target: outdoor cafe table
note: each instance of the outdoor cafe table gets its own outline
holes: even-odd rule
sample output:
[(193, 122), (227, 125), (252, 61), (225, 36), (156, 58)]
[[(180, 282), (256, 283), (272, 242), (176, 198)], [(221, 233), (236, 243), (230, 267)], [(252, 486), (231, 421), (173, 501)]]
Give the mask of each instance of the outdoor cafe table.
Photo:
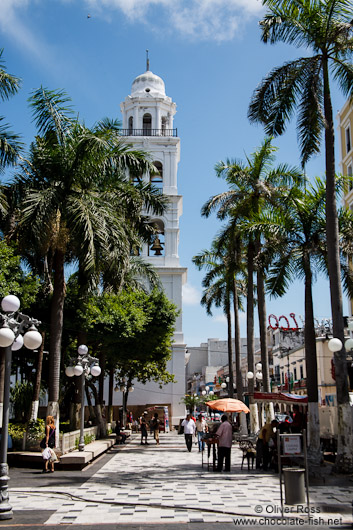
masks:
[[(218, 439), (215, 437), (211, 438), (204, 438), (203, 440), (207, 446), (207, 467), (208, 471), (210, 468), (210, 464), (209, 460), (210, 458), (211, 450), (212, 448), (212, 468), (214, 472), (216, 470), (217, 460), (217, 449)], [(204, 451), (202, 451), (202, 469), (204, 466)]]

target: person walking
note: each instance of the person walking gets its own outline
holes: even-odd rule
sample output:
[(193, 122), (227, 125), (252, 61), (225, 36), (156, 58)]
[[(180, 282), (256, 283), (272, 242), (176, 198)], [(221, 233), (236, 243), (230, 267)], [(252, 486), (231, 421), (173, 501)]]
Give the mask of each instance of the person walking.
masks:
[(154, 439), (156, 440), (156, 445), (160, 445), (159, 436), (159, 431), (160, 421), (158, 417), (158, 413), (156, 412), (154, 415), (152, 422), (152, 426), (154, 435)]
[(196, 422), (196, 430), (198, 439), (198, 443), (199, 451), (200, 452), (204, 450), (205, 443), (203, 440), (204, 435), (208, 430), (207, 422), (206, 421), (202, 414), (199, 414), (199, 415)]
[[(144, 443), (147, 445), (148, 444), (147, 439), (148, 434), (147, 431), (147, 423), (146, 418), (147, 414), (146, 410), (141, 417), (140, 420), (141, 438), (141, 445)], [(142, 440), (145, 439), (145, 442)]]
[(218, 428), (216, 432), (216, 436), (218, 440), (218, 460), (217, 471), (220, 472), (223, 470), (223, 462), (225, 462), (225, 467), (224, 471), (230, 472), (231, 468), (231, 458), (232, 434), (232, 426), (228, 420), (228, 415), (224, 414), (221, 419), (221, 424)]
[[(43, 473), (54, 472), (54, 463), (57, 459), (56, 455), (53, 449), (55, 446), (55, 439), (56, 431), (55, 424), (53, 416), (47, 416), (46, 421), (45, 433), (46, 441), (45, 439), (46, 448), (51, 448), (52, 456), (44, 461), (44, 466)], [(50, 463), (50, 471), (48, 468)]]
[(192, 446), (192, 439), (195, 434), (196, 426), (194, 421), (191, 416), (191, 414), (187, 414), (186, 419), (184, 419), (181, 425), (183, 427), (186, 446), (189, 452), (191, 452)]

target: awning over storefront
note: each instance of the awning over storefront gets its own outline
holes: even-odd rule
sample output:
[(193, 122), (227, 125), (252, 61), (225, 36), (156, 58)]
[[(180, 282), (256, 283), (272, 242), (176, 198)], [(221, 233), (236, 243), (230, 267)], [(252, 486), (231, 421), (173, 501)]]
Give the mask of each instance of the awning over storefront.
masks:
[(279, 393), (274, 392), (270, 393), (262, 392), (254, 392), (254, 400), (258, 402), (263, 402), (286, 403), (291, 403), (291, 404), (295, 403), (303, 405), (306, 405), (308, 401), (307, 395), (301, 395), (283, 392)]

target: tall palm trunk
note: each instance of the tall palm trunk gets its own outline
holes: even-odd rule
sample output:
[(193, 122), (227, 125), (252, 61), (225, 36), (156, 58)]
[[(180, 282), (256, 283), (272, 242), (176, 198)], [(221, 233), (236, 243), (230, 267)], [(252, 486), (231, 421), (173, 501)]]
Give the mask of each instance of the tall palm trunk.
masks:
[[(253, 281), (254, 267), (254, 259), (255, 251), (254, 242), (250, 239), (248, 246), (247, 257), (247, 271), (248, 277), (247, 282), (247, 355), (248, 371), (255, 372), (254, 367), (254, 285)], [(247, 382), (250, 406), (250, 426), (251, 432), (256, 432), (259, 430), (258, 411), (257, 405), (254, 401), (254, 378), (247, 380)]]
[[(344, 332), (343, 309), (339, 253), (339, 246), (338, 223), (335, 184), (334, 128), (333, 121), (332, 105), (330, 93), (327, 57), (323, 61), (323, 69), (325, 125), (326, 201), (326, 227), (331, 307), (334, 337), (339, 338), (344, 345)], [(349, 404), (349, 393), (346, 354), (344, 346), (341, 351), (335, 352), (334, 359), (336, 378), (336, 387), (338, 414), (338, 445), (335, 466), (336, 471), (343, 472), (353, 472), (353, 432), (351, 408)]]
[(45, 332), (42, 332), (42, 342), (38, 352), (36, 376), (33, 393), (33, 398), (31, 406), (30, 420), (35, 421), (37, 420), (39, 404), (40, 390), (42, 370), (44, 350)]
[(113, 420), (113, 404), (114, 384), (114, 368), (111, 368), (109, 372), (109, 388), (108, 409), (108, 415), (107, 422), (111, 424)]
[[(268, 342), (266, 322), (266, 304), (263, 268), (260, 266), (257, 271), (257, 289), (258, 311), (260, 338), (261, 357), (263, 392), (270, 392), (269, 364), (268, 347)], [(266, 423), (274, 420), (274, 408), (273, 403), (265, 403), (264, 407)]]
[(229, 398), (233, 398), (234, 394), (234, 390), (233, 383), (234, 380), (233, 375), (233, 357), (232, 334), (231, 318), (230, 303), (230, 293), (227, 287), (226, 300), (226, 311), (227, 325), (228, 347), (228, 360), (229, 372), (228, 395)]
[(261, 361), (262, 366), (263, 384), (263, 392), (270, 392), (269, 372), (268, 349), (267, 331), (266, 322), (266, 304), (264, 282), (264, 278), (263, 269), (259, 268), (257, 272), (257, 292), (258, 308), (258, 312), (260, 335)]
[[(243, 401), (243, 383), (241, 367), (241, 343), (239, 315), (239, 306), (238, 295), (237, 282), (234, 274), (233, 283), (233, 300), (234, 316), (235, 338), (235, 358), (236, 380), (236, 385), (237, 399)], [(244, 434), (248, 433), (247, 428), (246, 415), (242, 412), (240, 415), (240, 420), (241, 432)]]
[(54, 288), (51, 306), (50, 327), (50, 342), (49, 365), (49, 400), (46, 414), (54, 417), (56, 428), (56, 446), (58, 445), (59, 425), (60, 418), (59, 403), (60, 376), (61, 350), (63, 323), (64, 303), (66, 291), (64, 273), (64, 261), (65, 257), (64, 252), (60, 250), (56, 250), (54, 260)]
[(310, 260), (310, 256), (305, 253), (304, 258), (305, 284), (305, 326), (304, 331), (305, 353), (306, 374), (307, 380), (308, 408), (308, 430), (309, 452), (310, 463), (319, 465), (321, 460), (320, 453), (320, 426), (319, 419), (318, 396), (317, 355), (313, 305), (312, 290), (312, 274)]
[(240, 333), (239, 310), (238, 291), (235, 276), (233, 283), (234, 284), (233, 293), (234, 320), (235, 326), (235, 355), (236, 377), (236, 381), (237, 399), (243, 400), (243, 382), (241, 368), (241, 346)]

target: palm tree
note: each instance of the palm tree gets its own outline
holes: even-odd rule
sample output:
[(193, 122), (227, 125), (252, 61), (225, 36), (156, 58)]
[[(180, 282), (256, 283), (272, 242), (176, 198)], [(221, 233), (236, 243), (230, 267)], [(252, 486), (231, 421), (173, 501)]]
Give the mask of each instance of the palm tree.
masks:
[[(353, 98), (353, 72), (352, 59), (353, 45), (352, 0), (262, 0), (269, 10), (260, 23), (263, 42), (273, 43), (282, 42), (305, 48), (305, 56), (273, 69), (262, 81), (253, 95), (248, 114), (251, 121), (264, 123), (266, 134), (279, 135), (285, 131), (286, 123), (298, 107), (297, 129), (303, 167), (312, 155), (319, 152), (322, 134), (324, 130), (326, 175), (326, 226), (331, 306), (334, 336), (344, 342), (344, 328), (341, 279), (340, 272), (338, 223), (335, 187), (335, 167), (334, 130), (330, 82), (332, 75), (346, 97)], [(348, 379), (345, 349), (335, 353), (335, 364), (339, 427), (337, 456), (335, 466), (337, 470), (347, 471), (353, 469), (353, 455), (351, 449), (353, 445), (352, 422), (350, 413)], [(312, 50), (312, 55), (308, 55), (308, 50)]]
[[(19, 136), (10, 131), (8, 125), (4, 123), (4, 117), (0, 115), (0, 170), (9, 165), (13, 165), (17, 162), (18, 155), (23, 145), (19, 140)], [(3, 101), (7, 100), (12, 96), (16, 94), (20, 86), (20, 79), (11, 74), (7, 73), (4, 62), (2, 59), (3, 49), (0, 49), (0, 99)]]
[(219, 251), (216, 247), (216, 243), (214, 240), (211, 251), (204, 251), (198, 255), (193, 257), (192, 261), (199, 269), (206, 268), (207, 273), (203, 280), (202, 284), (205, 289), (200, 303), (205, 306), (208, 315), (212, 315), (211, 306), (222, 307), (227, 320), (227, 338), (229, 375), (228, 392), (229, 397), (233, 397), (234, 393), (233, 380), (234, 382), (233, 371), (233, 359), (232, 336), (231, 313), (231, 300), (233, 284), (231, 276), (231, 272), (227, 263), (227, 254)]
[(18, 207), (20, 213), (17, 236), (23, 242), (30, 242), (45, 264), (48, 274), (53, 276), (50, 322), (50, 358), (49, 397), (48, 412), (58, 418), (59, 414), (58, 405), (60, 373), (61, 345), (65, 291), (64, 266), (68, 263), (78, 261), (80, 271), (87, 278), (93, 278), (101, 268), (102, 258), (120, 258), (122, 276), (125, 265), (129, 260), (131, 246), (141, 243), (136, 229), (147, 221), (140, 213), (141, 205), (160, 215), (165, 209), (165, 200), (153, 193), (141, 193), (130, 184), (127, 173), (129, 169), (153, 172), (153, 167), (144, 152), (134, 151), (121, 140), (116, 123), (105, 120), (91, 130), (80, 124), (67, 105), (71, 101), (64, 92), (55, 92), (40, 88), (32, 94), (30, 101), (39, 135), (31, 147), (28, 159), (22, 163), (13, 187), (19, 191), (20, 199)]
[[(276, 203), (281, 199), (283, 193), (290, 186), (301, 182), (301, 172), (284, 164), (273, 168), (274, 156), (276, 149), (272, 144), (271, 138), (265, 138), (261, 146), (251, 157), (247, 157), (246, 164), (241, 161), (229, 160), (217, 164), (216, 169), (217, 176), (225, 178), (230, 188), (230, 190), (210, 198), (201, 211), (203, 215), (208, 216), (213, 210), (218, 209), (218, 218), (223, 219), (229, 216), (235, 225), (240, 225), (242, 221), (248, 220), (257, 215), (267, 204)], [(254, 284), (253, 280), (255, 269), (257, 273), (257, 288), (263, 294), (258, 305), (259, 317), (260, 322), (266, 322), (266, 313), (263, 280), (263, 272), (260, 266), (255, 266), (255, 260), (261, 250), (262, 242), (260, 234), (244, 233), (247, 241), (247, 338), (248, 370), (254, 372)], [(264, 390), (269, 392), (269, 378), (266, 325), (260, 327), (261, 335), (260, 337), (263, 371)], [(249, 380), (248, 390), (252, 395), (254, 390), (253, 380)]]
[[(282, 207), (262, 212), (258, 219), (248, 225), (248, 230), (260, 230), (265, 233), (270, 240), (273, 249), (276, 256), (268, 272), (267, 281), (269, 292), (275, 296), (282, 296), (293, 279), (303, 278), (305, 286), (305, 324), (304, 335), (307, 382), (308, 404), (309, 455), (312, 463), (320, 464), (320, 441), (316, 341), (313, 304), (312, 285), (318, 272), (327, 273), (327, 248), (325, 227), (326, 223), (325, 208), (325, 182), (318, 178), (315, 182), (315, 186), (311, 185), (304, 191), (296, 190), (295, 194), (291, 193), (288, 201), (284, 201)], [(347, 291), (352, 293), (352, 274), (346, 264), (347, 256), (351, 255), (352, 249), (344, 243), (352, 238), (352, 228), (353, 216), (351, 212), (340, 210), (339, 215), (340, 237), (342, 244), (341, 260), (342, 260), (343, 281)], [(344, 179), (340, 179), (337, 183), (336, 192), (343, 189)]]

